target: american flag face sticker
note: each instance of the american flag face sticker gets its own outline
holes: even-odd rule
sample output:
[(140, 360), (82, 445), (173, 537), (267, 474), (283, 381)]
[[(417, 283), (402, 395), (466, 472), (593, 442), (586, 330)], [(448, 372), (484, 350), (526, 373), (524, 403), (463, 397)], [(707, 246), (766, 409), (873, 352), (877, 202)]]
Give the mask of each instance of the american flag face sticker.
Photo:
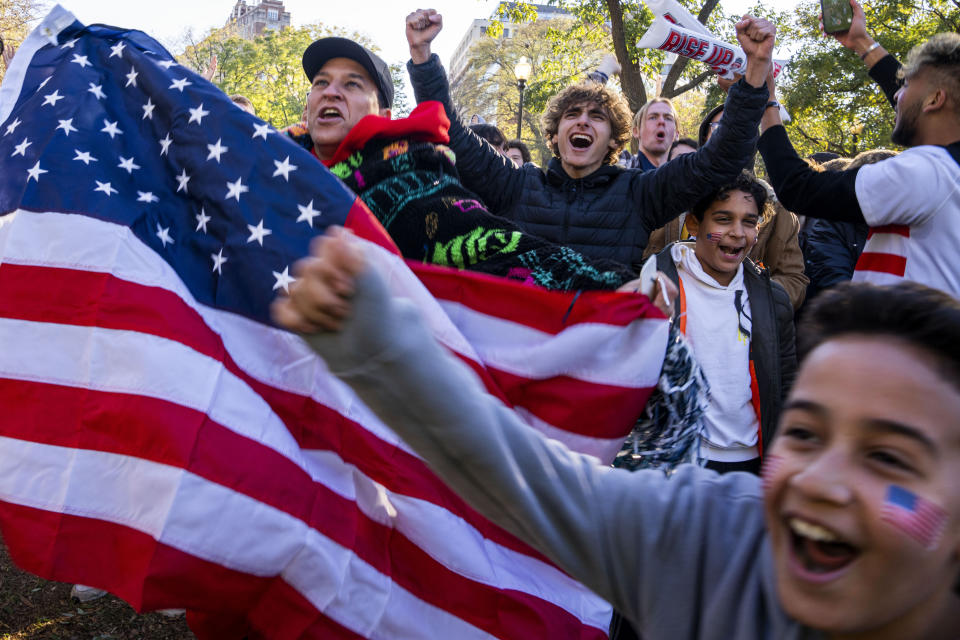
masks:
[(705, 237), (707, 241), (719, 244), (723, 235), (719, 233), (707, 233)]
[(930, 501), (918, 496), (905, 488), (892, 484), (888, 489), (881, 511), (881, 518), (917, 542), (927, 550), (934, 550), (938, 545), (947, 521), (947, 514), (942, 508)]

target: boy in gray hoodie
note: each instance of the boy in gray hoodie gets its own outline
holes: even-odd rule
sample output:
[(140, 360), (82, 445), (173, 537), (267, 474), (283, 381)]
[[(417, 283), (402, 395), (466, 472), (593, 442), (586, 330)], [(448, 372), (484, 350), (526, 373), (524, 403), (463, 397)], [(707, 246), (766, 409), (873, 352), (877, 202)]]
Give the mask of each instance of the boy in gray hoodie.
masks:
[(500, 402), (486, 393), (474, 374), (435, 344), (411, 304), (391, 298), (378, 274), (366, 267), (359, 247), (341, 231), (318, 240), (313, 256), (298, 264), (298, 282), (274, 306), (277, 324), (303, 333), (332, 370), (390, 427), (421, 455), (444, 480), (482, 514), (536, 548), (625, 614), (645, 640), (670, 639), (836, 638), (953, 639), (960, 635), (960, 599), (955, 591), (960, 571), (960, 307), (946, 295), (910, 282), (886, 288), (854, 283), (824, 294), (810, 312), (800, 343), (806, 355), (782, 414), (779, 433), (770, 450), (763, 479), (744, 473), (719, 474), (685, 465), (669, 478), (651, 470), (631, 473), (605, 467), (537, 434)]

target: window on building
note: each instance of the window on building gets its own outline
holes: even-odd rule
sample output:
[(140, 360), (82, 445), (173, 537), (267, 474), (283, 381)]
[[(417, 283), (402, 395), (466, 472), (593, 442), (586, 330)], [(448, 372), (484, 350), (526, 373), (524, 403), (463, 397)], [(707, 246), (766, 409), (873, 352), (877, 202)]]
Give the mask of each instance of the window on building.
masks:
[(279, 16), (278, 10), (276, 9), (268, 9), (267, 14), (268, 12), (268, 18), (269, 20), (274, 21), (278, 20)]

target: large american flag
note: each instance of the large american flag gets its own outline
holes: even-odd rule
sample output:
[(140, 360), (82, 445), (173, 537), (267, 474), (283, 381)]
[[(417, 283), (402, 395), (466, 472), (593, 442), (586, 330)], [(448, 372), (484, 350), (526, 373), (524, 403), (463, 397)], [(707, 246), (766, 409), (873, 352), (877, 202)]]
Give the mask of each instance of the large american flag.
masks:
[(362, 203), (312, 157), (257, 118), (247, 115), (143, 33), (81, 24), (58, 6), (21, 47), (0, 92), (0, 529), (15, 561), (43, 577), (106, 588), (142, 610), (183, 606), (210, 620), (237, 621), (255, 636), (291, 638), (604, 638), (611, 608), (530, 548), (483, 519), (440, 483), (420, 460), (336, 379), (300, 339), (269, 324), (268, 303), (291, 283), (291, 266), (329, 224), (345, 224), (363, 237), (367, 258), (386, 274), (394, 294), (415, 300), (438, 340), (477, 371), (477, 381), (544, 433), (610, 461), (659, 377), (667, 330), (643, 298), (609, 293), (560, 294), (478, 275), (404, 263)]

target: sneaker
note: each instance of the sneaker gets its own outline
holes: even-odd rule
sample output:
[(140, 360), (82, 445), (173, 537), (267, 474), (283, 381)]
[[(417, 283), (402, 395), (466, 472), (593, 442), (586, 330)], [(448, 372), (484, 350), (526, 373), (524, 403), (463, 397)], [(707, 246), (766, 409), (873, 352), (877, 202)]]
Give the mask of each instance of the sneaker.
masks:
[(82, 603), (93, 601), (107, 595), (107, 591), (84, 585), (79, 584), (75, 584), (72, 589), (70, 595), (71, 597), (76, 599)]

